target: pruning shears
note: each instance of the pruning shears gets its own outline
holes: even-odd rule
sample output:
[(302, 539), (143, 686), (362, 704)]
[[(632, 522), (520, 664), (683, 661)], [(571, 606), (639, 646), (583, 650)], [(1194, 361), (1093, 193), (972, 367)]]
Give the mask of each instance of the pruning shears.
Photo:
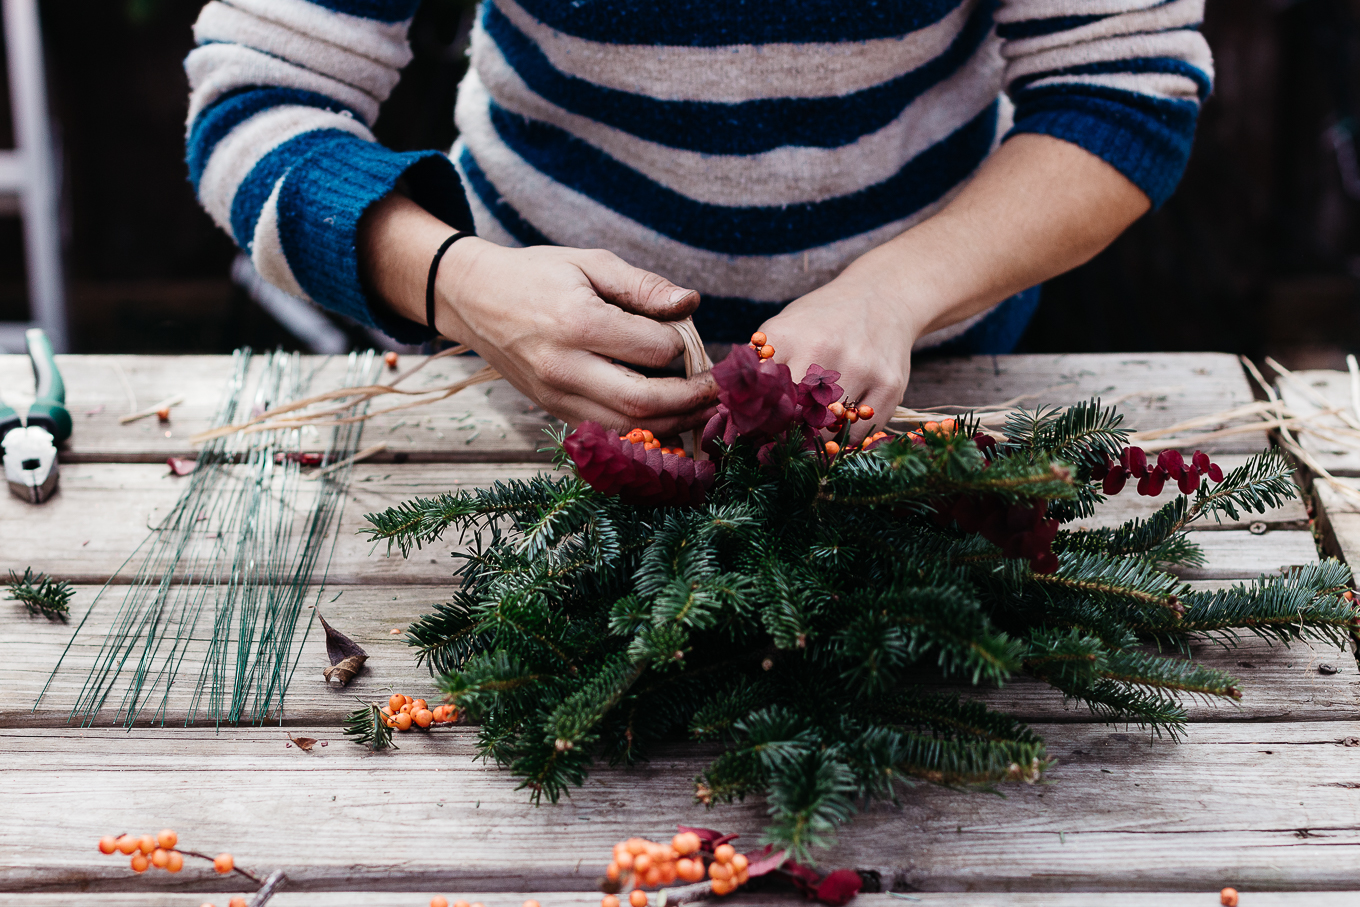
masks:
[(26, 332), (26, 342), (35, 377), (35, 399), (23, 418), (12, 408), (0, 401), (0, 448), (6, 480), (12, 493), (31, 503), (37, 504), (46, 501), (56, 489), (58, 478), (57, 447), (72, 434), (72, 419), (65, 405), (65, 386), (56, 364), (52, 346), (42, 329), (31, 329)]

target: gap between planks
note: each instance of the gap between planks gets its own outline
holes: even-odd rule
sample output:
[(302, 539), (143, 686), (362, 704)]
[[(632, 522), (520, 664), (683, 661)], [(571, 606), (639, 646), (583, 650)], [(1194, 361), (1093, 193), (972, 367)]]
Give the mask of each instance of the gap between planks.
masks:
[[(754, 846), (766, 817), (762, 798), (706, 809), (693, 801), (693, 780), (715, 751), (698, 745), (669, 748), (650, 762), (627, 769), (598, 768), (561, 804), (531, 807), (512, 776), (474, 761), (471, 728), (402, 736), (400, 752), (373, 754), (340, 741), (329, 727), (303, 731), (330, 743), (308, 754), (285, 748), (281, 734), (263, 729), (146, 731), (0, 730), (0, 780), (8, 808), (0, 817), (0, 891), (164, 889), (215, 890), (221, 883), (209, 870), (187, 868), (180, 878), (130, 876), (121, 858), (99, 856), (92, 844), (101, 834), (174, 826), (190, 848), (233, 851), (240, 865), (268, 871), (284, 853), (296, 887), (317, 890), (465, 889), (491, 891), (590, 890), (614, 842), (631, 835), (668, 836), (677, 822), (735, 831)], [(1006, 798), (923, 785), (903, 793), (900, 807), (876, 804), (841, 833), (838, 845), (821, 855), (821, 864), (877, 873), (885, 887), (947, 891), (1207, 891), (1229, 883), (1246, 890), (1338, 890), (1353, 886), (1360, 866), (1360, 747), (1343, 744), (1359, 730), (1355, 721), (1300, 723), (1191, 725), (1186, 742), (1153, 741), (1145, 734), (1084, 725), (1038, 725), (1057, 764), (1043, 785), (1002, 785)], [(444, 859), (432, 859), (428, 849), (436, 840)]]

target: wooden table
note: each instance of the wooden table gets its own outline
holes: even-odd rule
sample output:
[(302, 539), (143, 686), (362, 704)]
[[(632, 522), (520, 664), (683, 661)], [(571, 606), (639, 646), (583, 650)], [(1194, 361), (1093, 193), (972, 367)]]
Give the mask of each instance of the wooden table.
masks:
[[(559, 805), (533, 808), (508, 774), (472, 760), (474, 731), (463, 727), (399, 738), (400, 751), (372, 754), (341, 739), (338, 725), (356, 697), (385, 698), (390, 690), (433, 695), (435, 686), (391, 629), (403, 627), (445, 594), (452, 570), (446, 544), (404, 560), (374, 552), (354, 535), (363, 514), (413, 496), (535, 471), (547, 417), (502, 383), (470, 390), (427, 410), (375, 419), (363, 442), (388, 441), (383, 457), (355, 468), (325, 595), (327, 613), (371, 653), (366, 671), (346, 690), (324, 685), (322, 639), (312, 632), (289, 694), (285, 727), (74, 729), (64, 723), (74, 689), (59, 683), (35, 711), (32, 705), (72, 630), (27, 616), (15, 602), (0, 609), (0, 905), (190, 905), (227, 902), (219, 877), (195, 864), (178, 874), (132, 875), (123, 858), (98, 855), (93, 844), (101, 834), (175, 827), (188, 848), (232, 851), (243, 867), (287, 870), (290, 890), (271, 905), (425, 905), (433, 893), (513, 907), (531, 895), (548, 907), (598, 904), (592, 890), (613, 842), (631, 835), (665, 838), (677, 822), (722, 828), (755, 843), (765, 815), (760, 801), (705, 810), (692, 799), (692, 780), (712, 752), (679, 744), (634, 770), (596, 768), (583, 788)], [(984, 698), (1036, 725), (1058, 763), (1042, 785), (1005, 787), (1005, 797), (922, 786), (903, 795), (901, 806), (876, 805), (844, 832), (822, 866), (858, 868), (881, 893), (860, 895), (864, 907), (906, 903), (966, 905), (1211, 905), (1224, 884), (1244, 890), (1243, 906), (1355, 904), (1360, 896), (1360, 748), (1343, 742), (1360, 735), (1360, 683), (1351, 653), (1302, 645), (1287, 649), (1249, 641), (1234, 649), (1201, 645), (1198, 657), (1242, 678), (1241, 707), (1192, 704), (1188, 740), (1178, 744), (1098, 723), (1043, 685), (1020, 680)], [(32, 567), (78, 583), (77, 614), (184, 488), (163, 465), (167, 456), (193, 456), (187, 437), (207, 424), (230, 366), (227, 357), (89, 357), (60, 358), (77, 427), (63, 459), (61, 491), (40, 508), (0, 497), (0, 569)], [(1251, 400), (1250, 388), (1233, 356), (1204, 354), (983, 357), (918, 365), (908, 404), (987, 404), (1030, 393), (1027, 404), (1119, 397), (1133, 427), (1162, 426)], [(1185, 576), (1207, 587), (1311, 562), (1318, 557), (1307, 511), (1295, 502), (1265, 516), (1252, 532), (1245, 522), (1203, 527), (1198, 536), (1209, 563)], [(120, 426), (117, 415), (175, 394), (185, 396), (168, 427), (151, 420)], [(13, 403), (30, 382), (25, 358), (0, 356), (0, 386)], [(1112, 524), (1162, 503), (1126, 494), (1090, 522)], [(1235, 436), (1214, 448), (1221, 462), (1233, 463), (1268, 443), (1255, 434)], [(439, 362), (422, 381), (444, 382), (480, 364), (465, 359)], [(287, 732), (328, 741), (308, 754), (287, 745)], [(736, 903), (780, 901), (776, 895), (742, 894)], [(79, 645), (68, 658), (89, 665), (91, 650)]]

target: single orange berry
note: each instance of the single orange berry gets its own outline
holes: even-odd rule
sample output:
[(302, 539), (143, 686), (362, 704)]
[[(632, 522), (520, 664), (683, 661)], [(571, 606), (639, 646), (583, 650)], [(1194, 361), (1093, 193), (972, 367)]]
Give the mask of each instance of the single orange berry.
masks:
[(540, 903), (536, 900), (532, 899), (528, 899), (523, 903), (522, 907), (540, 907)]
[(606, 877), (611, 881), (617, 881), (621, 875), (621, 870), (617, 862), (610, 862), (607, 866), (605, 872)]
[(137, 838), (127, 835), (122, 835), (117, 839), (116, 844), (118, 850), (125, 855), (130, 855), (139, 848), (139, 842)]
[(957, 422), (953, 419), (945, 419), (940, 422), (940, 431), (947, 435), (954, 433), (957, 427)]
[(722, 844), (717, 847), (714, 852), (715, 859), (720, 863), (726, 863), (730, 862), (736, 852), (734, 847), (730, 844)]
[(215, 871), (222, 875), (231, 872), (234, 867), (234, 859), (231, 853), (219, 853), (215, 858), (213, 862)]
[(601, 900), (601, 907), (619, 907), (619, 900), (615, 895), (609, 894), (611, 895), (605, 895)]
[(643, 430), (639, 428), (633, 428), (627, 435), (627, 440), (633, 443), (643, 443), (646, 439)]
[(214, 905), (209, 902), (205, 902), (199, 907), (215, 907), (215, 905)]
[(480, 902), (472, 902), (472, 904), (467, 906), (470, 907), (484, 907), (484, 905)]
[(401, 694), (394, 694), (389, 698), (388, 705), (390, 711), (394, 713), (400, 710), (404, 703), (404, 699)]
[(387, 351), (384, 355), (383, 359), (388, 368), (394, 370), (397, 368), (399, 359), (398, 354), (394, 351)]
[(652, 432), (648, 430), (643, 429), (642, 431), (644, 442), (652, 442), (655, 438)]
[(167, 856), (167, 862), (165, 869), (171, 873), (177, 873), (183, 868), (184, 862), (183, 854), (177, 851), (171, 850)]
[(168, 850), (174, 848), (178, 842), (178, 837), (175, 831), (167, 828), (160, 831), (157, 836), (157, 842), (161, 848)]
[(1220, 893), (1220, 901), (1223, 907), (1237, 907), (1239, 900), (1239, 895), (1236, 889), (1229, 887), (1225, 887)]
[(749, 862), (746, 856), (738, 853), (733, 856), (730, 864), (735, 872), (740, 873), (745, 872), (749, 866)]
[(766, 360), (771, 359), (775, 354), (775, 348), (769, 344), (765, 344), (759, 349), (758, 354), (761, 360)]
[(443, 896), (435, 895), (430, 902), (430, 907), (449, 907), (449, 902)]
[(460, 900), (453, 903), (452, 907), (472, 907), (469, 903), (465, 901)]
[(838, 419), (844, 417), (847, 408), (839, 401), (835, 401), (828, 405), (828, 410)]
[(658, 449), (662, 446), (658, 440), (653, 439), (648, 441), (644, 445), (645, 449), (650, 450)]
[(853, 408), (847, 408), (844, 417), (847, 422), (854, 423), (859, 420), (859, 416), (857, 410)]
[(148, 868), (150, 864), (148, 858), (139, 852), (131, 857), (130, 865), (133, 871), (139, 873), (145, 872)]
[(711, 879), (718, 881), (727, 881), (732, 877), (733, 873), (732, 869), (724, 863), (714, 862), (708, 868), (708, 873)]
[(412, 727), (412, 718), (408, 711), (404, 711), (393, 717), (397, 730), (407, 731)]
[(424, 710), (429, 708), (427, 702), (423, 699), (415, 699), (412, 704), (412, 712)]
[(923, 431), (932, 432), (938, 431), (940, 427), (938, 422), (931, 421), (923, 423), (922, 429)]
[(433, 713), (428, 709), (421, 709), (415, 712), (413, 719), (416, 725), (422, 728), (428, 728), (434, 720)]
[(616, 857), (616, 861), (620, 868), (624, 870), (630, 870), (633, 868), (635, 856), (630, 852), (626, 850)]
[(152, 865), (158, 868), (165, 868), (168, 862), (168, 857), (169, 851), (162, 848), (156, 848), (151, 855), (150, 860)]
[(825, 443), (825, 451), (828, 457), (834, 458), (840, 451), (840, 445), (834, 441), (829, 441)]
[(858, 406), (856, 411), (859, 418), (867, 420), (873, 417), (875, 411), (872, 407), (866, 404), (862, 404)]
[(674, 450), (675, 455), (684, 458), (688, 457), (688, 453), (682, 448), (678, 448)]
[(151, 835), (144, 835), (139, 838), (138, 843), (138, 847), (143, 854), (149, 856), (157, 847), (157, 839)]
[(162, 407), (157, 410), (156, 414), (160, 423), (169, 423), (171, 416), (171, 411), (169, 407)]
[(238, 896), (232, 898), (229, 902), (228, 907), (248, 907), (247, 900), (243, 897)]
[(648, 901), (648, 897), (646, 893), (640, 889), (634, 889), (629, 896), (629, 904), (633, 907), (647, 907)]
[(643, 853), (636, 856), (634, 861), (633, 868), (636, 873), (645, 873), (653, 866), (653, 860), (650, 854)]
[(385, 725), (389, 728), (395, 729), (398, 725), (394, 717), (389, 717), (384, 720)]
[(752, 346), (759, 348), (765, 346), (768, 338), (766, 336), (763, 332), (758, 331), (752, 334), (750, 342)]
[(103, 836), (98, 843), (98, 848), (101, 853), (106, 854), (111, 854), (117, 850), (117, 839), (111, 836)]
[(712, 882), (712, 890), (714, 894), (721, 896), (728, 894), (735, 890), (735, 885), (729, 882), (721, 880), (716, 880)]

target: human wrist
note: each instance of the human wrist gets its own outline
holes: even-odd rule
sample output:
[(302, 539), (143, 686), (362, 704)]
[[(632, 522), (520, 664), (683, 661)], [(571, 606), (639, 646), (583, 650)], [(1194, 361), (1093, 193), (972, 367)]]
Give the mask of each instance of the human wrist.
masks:
[(475, 236), (469, 236), (450, 245), (439, 262), (434, 284), (435, 302), (435, 323), (429, 326), (442, 336), (467, 343), (477, 336), (475, 325), (477, 321), (476, 312), (483, 295), (478, 289), (482, 282), (482, 272), (489, 264), (487, 260), (499, 247)]

